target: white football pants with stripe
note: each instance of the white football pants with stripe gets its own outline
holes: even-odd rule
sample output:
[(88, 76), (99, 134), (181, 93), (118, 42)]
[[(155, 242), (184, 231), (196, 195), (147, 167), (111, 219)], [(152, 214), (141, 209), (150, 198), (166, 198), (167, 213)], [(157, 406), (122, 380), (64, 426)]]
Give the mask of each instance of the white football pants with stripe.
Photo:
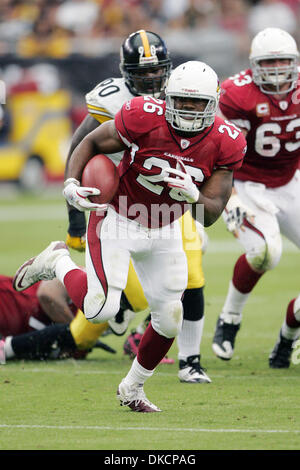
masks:
[(253, 223), (246, 223), (245, 231), (239, 230), (239, 236), (238, 240), (245, 250), (247, 260), (254, 270), (265, 271), (274, 268), (279, 262), (282, 252), (282, 239), (281, 234), (285, 236), (300, 249), (300, 171), (298, 170), (288, 184), (275, 188), (269, 188), (262, 184), (248, 181), (235, 180), (234, 185), (240, 199), (253, 210), (255, 218)]
[(88, 291), (84, 300), (84, 311), (86, 318), (94, 323), (102, 323), (115, 316), (119, 309), (121, 293), (126, 287), (130, 258), (131, 258), (151, 310), (152, 320), (152, 326), (157, 333), (168, 338), (174, 337), (179, 333), (182, 323), (182, 305), (181, 298), (187, 285), (187, 260), (183, 248), (181, 231), (178, 221), (170, 225), (157, 229), (149, 229), (116, 213), (113, 209), (109, 208), (105, 215), (99, 215), (95, 212), (90, 212), (87, 233), (86, 265), (88, 284)]

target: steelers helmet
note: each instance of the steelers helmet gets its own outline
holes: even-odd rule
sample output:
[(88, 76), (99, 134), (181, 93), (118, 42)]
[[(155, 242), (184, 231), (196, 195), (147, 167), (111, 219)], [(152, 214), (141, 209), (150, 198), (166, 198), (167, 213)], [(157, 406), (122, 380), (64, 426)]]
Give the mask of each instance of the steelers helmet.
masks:
[(120, 51), (120, 70), (130, 91), (135, 95), (150, 95), (159, 98), (165, 87), (168, 76), (169, 77), (172, 63), (166, 45), (160, 36), (153, 32), (140, 30), (129, 35), (122, 44)]

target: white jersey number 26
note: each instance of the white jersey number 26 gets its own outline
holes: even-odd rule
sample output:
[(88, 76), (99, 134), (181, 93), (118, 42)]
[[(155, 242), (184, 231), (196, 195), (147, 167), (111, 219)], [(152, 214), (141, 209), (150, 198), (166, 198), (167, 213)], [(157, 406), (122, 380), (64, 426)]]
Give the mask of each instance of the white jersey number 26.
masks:
[[(170, 168), (170, 165), (168, 161), (161, 159), (157, 157), (149, 157), (144, 161), (143, 166), (145, 169), (150, 170), (154, 167), (160, 168), (161, 172), (155, 175), (149, 176), (140, 174), (137, 178), (137, 182), (150, 191), (160, 196), (164, 189), (164, 185), (158, 183), (163, 181), (162, 171), (166, 168)], [(187, 165), (185, 165), (188, 173), (193, 177), (195, 181), (200, 182), (204, 181), (204, 175), (201, 169)], [(186, 199), (179, 194), (173, 187), (169, 192), (169, 196), (173, 199), (179, 201), (183, 201)]]

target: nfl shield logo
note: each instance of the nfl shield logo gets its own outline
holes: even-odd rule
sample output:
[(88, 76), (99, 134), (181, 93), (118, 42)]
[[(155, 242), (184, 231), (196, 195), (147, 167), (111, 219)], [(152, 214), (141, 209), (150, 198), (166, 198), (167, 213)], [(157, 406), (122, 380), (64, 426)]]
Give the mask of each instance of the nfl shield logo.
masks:
[(286, 101), (281, 101), (280, 100), (279, 105), (282, 110), (286, 110), (288, 107), (288, 102)]
[(189, 141), (185, 139), (181, 139), (181, 147), (182, 149), (186, 149), (190, 144), (190, 141)]

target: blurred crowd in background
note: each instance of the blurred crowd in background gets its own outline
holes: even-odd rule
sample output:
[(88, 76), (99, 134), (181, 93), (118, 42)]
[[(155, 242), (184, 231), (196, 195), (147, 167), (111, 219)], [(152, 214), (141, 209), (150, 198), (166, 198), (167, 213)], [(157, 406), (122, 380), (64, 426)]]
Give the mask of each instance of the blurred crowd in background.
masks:
[[(119, 49), (124, 38), (138, 29), (146, 29), (160, 34), (168, 46), (174, 66), (186, 60), (201, 60), (208, 63), (215, 69), (221, 80), (247, 67), (250, 41), (258, 31), (270, 26), (283, 28), (294, 36), (299, 45), (300, 39), (300, 0), (0, 0), (0, 78), (5, 84), (7, 107), (0, 111), (2, 126), (0, 130), (0, 180), (11, 179), (21, 172), (28, 157), (40, 158), (40, 146), (33, 151), (28, 143), (33, 134), (41, 135), (41, 123), (46, 123), (50, 113), (61, 117), (65, 111), (69, 124), (65, 129), (64, 143), (57, 142), (57, 152), (65, 156), (68, 139), (85, 115), (84, 95), (99, 82), (111, 76), (119, 76)], [(15, 163), (3, 145), (9, 143), (14, 145), (21, 142), (22, 146), (21, 154), (15, 155)], [(42, 136), (52, 135), (48, 128)], [(0, 90), (0, 100), (4, 101), (2, 88)], [(57, 136), (57, 129), (53, 125), (53, 135)], [(53, 173), (55, 179), (60, 170)], [(5, 171), (1, 171), (4, 162)]]
[(94, 56), (118, 49), (120, 40), (131, 32), (141, 28), (158, 32), (167, 39), (171, 50), (187, 52), (187, 46), (193, 52), (207, 45), (216, 41), (215, 36), (233, 41), (243, 54), (247, 50), (250, 38), (260, 30), (268, 26), (282, 27), (292, 34), (299, 35), (300, 0), (148, 0), (0, 0), (0, 54), (16, 54), (21, 57), (47, 57), (60, 58), (75, 54)]

